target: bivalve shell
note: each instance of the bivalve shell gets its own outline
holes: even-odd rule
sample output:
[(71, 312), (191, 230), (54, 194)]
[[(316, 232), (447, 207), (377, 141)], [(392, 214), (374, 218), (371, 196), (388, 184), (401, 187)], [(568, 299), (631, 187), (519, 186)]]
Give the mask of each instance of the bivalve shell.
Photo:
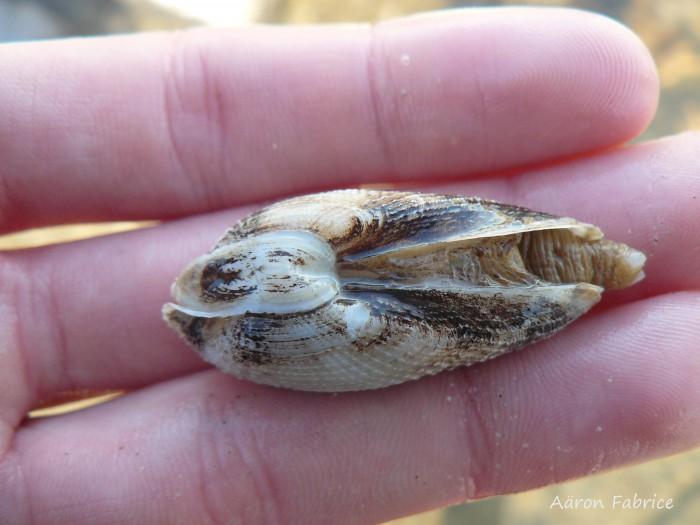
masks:
[(605, 240), (599, 228), (573, 220), (478, 198), (388, 191), (342, 190), (287, 199), (252, 214), (228, 230), (212, 251), (194, 260), (175, 281), (172, 292), (175, 302), (163, 306), (164, 319), (210, 363), (240, 378), (270, 385), (315, 391), (346, 391), (385, 387), (461, 365), (468, 365), (496, 357), (552, 335), (590, 309), (599, 300), (602, 290), (626, 287), (643, 278), (644, 254), (625, 245)]

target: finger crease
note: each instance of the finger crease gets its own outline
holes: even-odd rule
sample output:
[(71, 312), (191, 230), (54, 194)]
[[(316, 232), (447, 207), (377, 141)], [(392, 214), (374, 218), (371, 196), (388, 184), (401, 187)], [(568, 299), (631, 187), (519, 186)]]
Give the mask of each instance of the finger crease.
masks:
[[(206, 399), (206, 405), (202, 412), (210, 419), (210, 423), (203, 423), (197, 435), (199, 441), (197, 449), (201, 451), (199, 462), (200, 488), (203, 511), (211, 523), (237, 522), (230, 512), (236, 512), (235, 518), (244, 523), (255, 522), (275, 524), (286, 522), (280, 516), (280, 502), (273, 476), (269, 469), (266, 456), (259, 444), (259, 437), (246, 423), (239, 420), (231, 412), (228, 404), (223, 405), (214, 397)], [(234, 510), (228, 505), (230, 492), (237, 494), (238, 504)], [(222, 472), (236, 472), (236, 480), (232, 490), (230, 477), (222, 476)], [(220, 480), (213, 484), (211, 480)]]
[[(197, 40), (188, 38), (191, 33), (185, 32), (174, 36), (163, 74), (163, 109), (169, 143), (181, 172), (190, 183), (189, 198), (196, 197), (202, 200), (203, 208), (214, 209), (221, 194), (212, 192), (208, 178), (217, 173), (222, 176), (226, 173), (225, 143), (227, 130), (227, 121), (223, 95), (209, 62), (209, 49), (198, 45)], [(195, 133), (201, 126), (206, 130), (204, 140)]]
[(22, 361), (25, 383), (28, 387), (31, 405), (41, 400), (47, 400), (58, 390), (67, 392), (75, 390), (75, 384), (71, 377), (65, 333), (63, 323), (64, 315), (60, 310), (55, 284), (50, 269), (44, 268), (40, 256), (27, 261), (27, 266), (21, 274), (16, 301), (18, 325), (18, 351)]
[(387, 176), (397, 175), (397, 169), (392, 147), (389, 138), (387, 112), (396, 111), (396, 107), (390, 104), (385, 109), (385, 103), (382, 99), (382, 90), (379, 86), (379, 71), (383, 69), (382, 65), (378, 63), (380, 54), (377, 48), (379, 40), (376, 36), (375, 25), (369, 27), (366, 57), (365, 61), (368, 93), (374, 126), (376, 141), (380, 146)]
[[(12, 214), (9, 210), (14, 208), (10, 195), (11, 195), (9, 184), (7, 177), (0, 171), (0, 224), (8, 226), (16, 222), (11, 219)], [(3, 228), (3, 230), (11, 230), (11, 228)]]
[(187, 177), (190, 171), (187, 166), (186, 160), (179, 142), (175, 115), (181, 111), (183, 98), (181, 91), (181, 84), (176, 80), (177, 71), (181, 69), (182, 54), (179, 50), (182, 41), (184, 37), (184, 33), (175, 33), (172, 38), (172, 43), (168, 53), (167, 53), (162, 77), (163, 81), (163, 114), (167, 136), (173, 156), (179, 169), (182, 174), (186, 175), (185, 180), (191, 180)]

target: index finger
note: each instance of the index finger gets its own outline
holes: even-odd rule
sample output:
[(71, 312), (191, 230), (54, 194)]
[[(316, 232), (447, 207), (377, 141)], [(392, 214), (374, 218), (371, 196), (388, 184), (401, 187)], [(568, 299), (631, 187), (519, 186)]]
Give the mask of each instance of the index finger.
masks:
[(71, 221), (174, 217), (296, 192), (371, 182), (434, 179), (506, 169), (609, 147), (637, 135), (651, 118), (657, 99), (657, 78), (648, 52), (630, 32), (605, 18), (577, 11), (550, 9), (462, 10), (402, 19), (375, 26), (259, 27), (231, 30), (202, 29), (189, 32), (4, 45), (0, 49), (0, 230)]

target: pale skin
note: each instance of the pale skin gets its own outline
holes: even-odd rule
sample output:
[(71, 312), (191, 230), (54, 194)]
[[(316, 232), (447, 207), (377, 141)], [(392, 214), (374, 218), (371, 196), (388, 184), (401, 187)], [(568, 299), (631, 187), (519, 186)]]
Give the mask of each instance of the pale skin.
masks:
[[(74, 221), (157, 218), (171, 221), (153, 229), (24, 252), (4, 253), (0, 261), (0, 523), (373, 523), (466, 500), (521, 491), (690, 449), (700, 443), (700, 322), (700, 192), (699, 135), (687, 134), (629, 147), (620, 146), (642, 132), (654, 113), (659, 92), (655, 68), (646, 50), (630, 32), (602, 17), (566, 10), (510, 9), (465, 11), (405, 19), (374, 26), (250, 28), (7, 45), (0, 47), (0, 224), (4, 231)], [(377, 391), (336, 395), (290, 392), (236, 380), (206, 366), (159, 318), (171, 282), (188, 260), (207, 250), (233, 221), (264, 202), (303, 192), (381, 182), (409, 182), (412, 188), (493, 198), (594, 223), (610, 237), (647, 253), (646, 280), (630, 289), (606, 295), (601, 306), (552, 339), (488, 363)], [(29, 409), (68, 390), (124, 389), (130, 392), (109, 404), (60, 417), (27, 422)]]

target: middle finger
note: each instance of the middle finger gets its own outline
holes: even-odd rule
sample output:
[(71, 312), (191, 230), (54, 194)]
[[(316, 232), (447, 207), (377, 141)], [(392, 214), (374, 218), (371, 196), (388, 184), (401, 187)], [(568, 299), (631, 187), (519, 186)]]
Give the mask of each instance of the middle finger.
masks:
[[(52, 393), (80, 389), (130, 389), (202, 368), (204, 364), (160, 320), (160, 307), (168, 298), (169, 285), (187, 261), (209, 249), (225, 228), (251, 209), (239, 209), (185, 219), (150, 229), (47, 248), (7, 254), (5, 263), (17, 269), (13, 274), (21, 276), (15, 296), (21, 343), (10, 343), (15, 352), (24, 349), (34, 399), (50, 397)], [(430, 190), (476, 194), (589, 221), (599, 225), (609, 238), (627, 243), (648, 254), (647, 279), (630, 290), (616, 294), (620, 301), (674, 291), (700, 288), (700, 276), (691, 270), (700, 266), (700, 232), (693, 226), (699, 222), (700, 208), (695, 192), (698, 166), (693, 163), (699, 140), (696, 135), (684, 135), (661, 141), (623, 149), (597, 157), (505, 179), (470, 182)]]

